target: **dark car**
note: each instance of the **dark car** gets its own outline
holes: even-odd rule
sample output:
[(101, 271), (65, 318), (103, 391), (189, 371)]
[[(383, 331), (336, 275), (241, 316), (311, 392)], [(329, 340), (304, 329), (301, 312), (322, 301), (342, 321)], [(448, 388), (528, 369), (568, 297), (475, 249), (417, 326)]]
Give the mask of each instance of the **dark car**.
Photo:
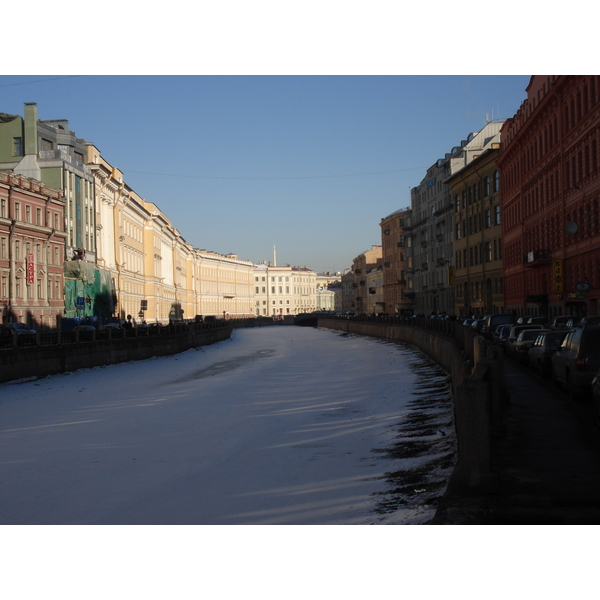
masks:
[(573, 319), (573, 315), (562, 315), (554, 318), (549, 328), (558, 330), (563, 329), (563, 330), (568, 328), (566, 326), (568, 321)]
[(485, 323), (482, 332), (487, 337), (493, 337), (494, 333), (500, 325), (504, 325), (511, 324), (515, 324), (516, 320), (515, 316), (511, 314), (496, 314), (492, 315), (487, 315)]
[(0, 330), (0, 335), (7, 336), (7, 337), (15, 333), (18, 335), (35, 335), (36, 331), (28, 326), (27, 324), (18, 322), (13, 323), (8, 323), (1, 325)]
[(589, 326), (591, 327), (573, 329), (567, 332), (559, 350), (552, 355), (552, 379), (557, 385), (565, 387), (570, 397), (574, 399), (591, 393), (591, 384), (600, 366), (600, 327)]
[(592, 381), (591, 388), (592, 386), (592, 397), (594, 416), (596, 420), (600, 419), (600, 371), (598, 371)]
[(497, 343), (503, 348), (505, 344), (512, 325), (508, 324), (509, 325), (502, 325), (498, 326), (492, 335), (492, 340)]
[(525, 324), (521, 325), (515, 325), (511, 326), (508, 336), (504, 345), (504, 349), (507, 354), (511, 355), (511, 348), (512, 344), (516, 341), (520, 332), (524, 330), (535, 329), (539, 330), (544, 328), (540, 325), (530, 325)]
[(559, 348), (567, 332), (565, 331), (552, 331), (550, 332), (539, 333), (528, 353), (529, 365), (532, 369), (544, 377), (550, 378), (552, 371), (551, 357)]
[(511, 355), (519, 362), (526, 364), (528, 363), (528, 354), (536, 339), (540, 333), (549, 332), (551, 331), (549, 330), (524, 329), (519, 334), (515, 342), (511, 343)]

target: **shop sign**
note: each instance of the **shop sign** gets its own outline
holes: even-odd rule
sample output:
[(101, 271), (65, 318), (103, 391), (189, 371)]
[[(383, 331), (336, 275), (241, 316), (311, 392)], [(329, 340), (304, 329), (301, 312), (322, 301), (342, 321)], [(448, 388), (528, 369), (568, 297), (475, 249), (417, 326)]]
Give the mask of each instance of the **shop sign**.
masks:
[(561, 259), (555, 259), (553, 262), (553, 272), (554, 292), (558, 294), (562, 294), (564, 290), (564, 285), (563, 262)]
[(31, 253), (27, 255), (27, 284), (33, 284), (35, 281), (35, 270), (34, 255)]

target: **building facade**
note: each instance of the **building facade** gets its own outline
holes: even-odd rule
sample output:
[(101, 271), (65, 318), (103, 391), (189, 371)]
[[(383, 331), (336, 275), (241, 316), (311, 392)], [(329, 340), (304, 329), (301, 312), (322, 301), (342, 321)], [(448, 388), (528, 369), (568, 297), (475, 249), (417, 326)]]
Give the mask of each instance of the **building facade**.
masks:
[(446, 181), (452, 174), (465, 166), (491, 146), (500, 129), (502, 124), (498, 122), (490, 122), (478, 132), (472, 133), (457, 146), (431, 166), (421, 184), (411, 190), (411, 203), (412, 215), (410, 232), (406, 233), (411, 236), (411, 266), (408, 271), (411, 280), (410, 293), (414, 293), (414, 309), (417, 314), (454, 313), (455, 307), (454, 288), (452, 277), (454, 264), (454, 225), (452, 192)]
[(600, 293), (600, 76), (584, 76), (533, 76), (526, 90), (527, 96), (517, 113), (503, 125), (499, 163), (501, 176), (504, 289), (506, 309), (521, 314), (543, 315), (551, 318), (560, 314), (597, 315)]
[(394, 212), (381, 220), (383, 275), (383, 312), (390, 315), (403, 314), (412, 314), (412, 300), (405, 295), (406, 285), (406, 243), (405, 228), (408, 209), (403, 209)]
[(95, 198), (94, 178), (85, 163), (86, 142), (76, 137), (75, 133), (68, 128), (68, 120), (52, 120), (42, 121), (37, 118), (37, 104), (28, 102), (24, 108), (24, 116), (0, 114), (0, 169), (8, 170), (42, 182), (51, 188), (61, 190), (65, 202), (64, 221), (63, 228), (67, 234), (65, 259), (70, 260), (84, 260), (95, 264), (96, 257)]
[(304, 267), (298, 267), (284, 266), (280, 267), (260, 264), (254, 266), (254, 315), (259, 316), (279, 317), (317, 311), (317, 287), (316, 283), (317, 273)]
[(498, 142), (450, 177), (446, 182), (451, 188), (454, 201), (454, 284), (456, 303), (454, 314), (461, 316), (493, 314), (504, 313), (502, 273), (502, 236), (500, 206), (500, 176), (496, 162), (499, 152), (499, 135)]
[(367, 274), (382, 265), (382, 246), (373, 244), (371, 248), (354, 258), (352, 270), (353, 276), (353, 305), (350, 310), (358, 315), (363, 314), (368, 314), (373, 312), (372, 300), (369, 297), (369, 293), (367, 283)]
[(67, 234), (64, 230), (64, 215), (65, 203), (61, 192), (50, 188), (36, 180), (8, 172), (0, 172), (0, 301), (2, 309), (2, 322), (23, 322), (40, 331), (57, 327), (64, 313), (63, 289), (64, 285), (63, 264)]

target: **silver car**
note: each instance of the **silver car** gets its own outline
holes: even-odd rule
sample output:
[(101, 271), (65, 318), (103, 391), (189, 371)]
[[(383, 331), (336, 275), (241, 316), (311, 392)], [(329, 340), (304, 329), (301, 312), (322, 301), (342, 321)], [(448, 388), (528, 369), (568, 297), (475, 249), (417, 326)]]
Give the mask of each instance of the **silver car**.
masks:
[(600, 367), (600, 327), (591, 326), (584, 328), (576, 328), (568, 331), (558, 351), (552, 355), (552, 379), (557, 385), (566, 387), (569, 396), (574, 399), (590, 393), (592, 380)]

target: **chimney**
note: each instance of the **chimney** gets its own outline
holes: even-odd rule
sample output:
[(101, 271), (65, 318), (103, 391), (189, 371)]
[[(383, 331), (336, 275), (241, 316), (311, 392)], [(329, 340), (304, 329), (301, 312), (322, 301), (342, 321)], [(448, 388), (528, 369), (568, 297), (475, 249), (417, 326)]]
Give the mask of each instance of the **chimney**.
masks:
[(38, 154), (37, 109), (37, 103), (25, 103), (24, 114), (24, 133), (25, 139), (24, 141), (25, 155), (37, 155)]
[(38, 135), (37, 128), (38, 124), (37, 113), (37, 103), (25, 103), (24, 114), (24, 148), (25, 156), (13, 170), (16, 173), (40, 181), (41, 179), (41, 171), (37, 160), (38, 146)]

